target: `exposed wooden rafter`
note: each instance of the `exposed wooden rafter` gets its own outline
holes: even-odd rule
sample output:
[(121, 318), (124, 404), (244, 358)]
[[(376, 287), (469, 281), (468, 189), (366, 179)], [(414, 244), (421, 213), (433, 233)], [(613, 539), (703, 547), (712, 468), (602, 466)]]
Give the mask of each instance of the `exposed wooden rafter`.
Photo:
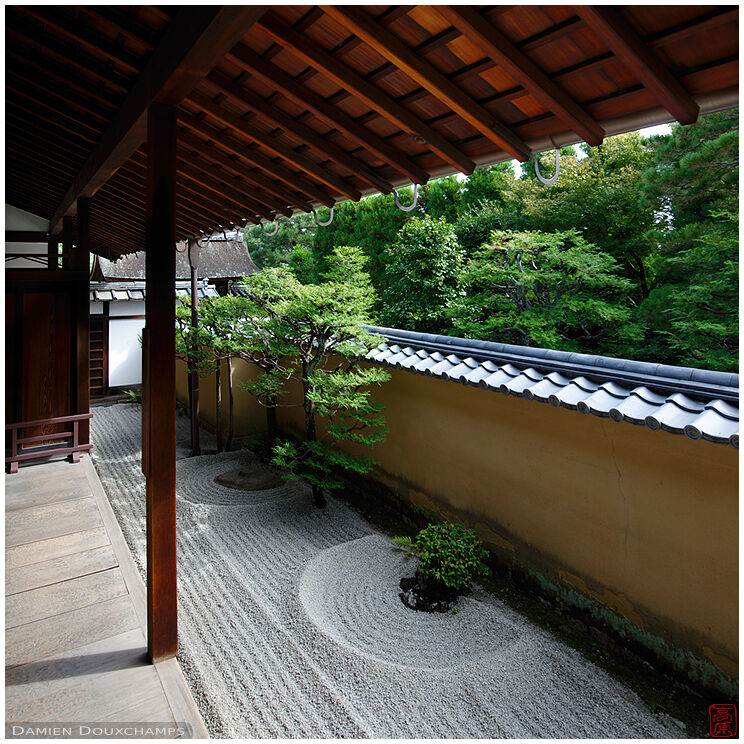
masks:
[(237, 102), (252, 110), (265, 120), (289, 133), (313, 149), (344, 167), (352, 174), (356, 174), (370, 185), (384, 193), (390, 193), (392, 187), (390, 183), (376, 175), (366, 164), (314, 130), (302, 122), (294, 119), (284, 111), (232, 81), (228, 76), (218, 70), (214, 70), (207, 79), (223, 93)]
[(467, 121), (477, 130), (512, 156), (523, 163), (532, 156), (529, 147), (505, 125), (498, 121), (485, 109), (426, 60), (415, 53), (391, 32), (379, 25), (361, 7), (323, 5), (323, 10), (404, 72)]
[(682, 85), (671, 73), (648, 46), (641, 39), (631, 26), (619, 12), (610, 6), (575, 6), (576, 11), (591, 29), (596, 33), (623, 64), (652, 92), (659, 102), (663, 106), (682, 124), (689, 124), (695, 122), (699, 114), (699, 107)]
[(525, 54), (514, 45), (482, 15), (469, 5), (449, 6), (444, 5), (435, 7), (440, 14), (493, 60), (507, 73), (579, 135), (590, 145), (597, 146), (603, 141), (604, 131), (581, 106), (576, 103), (568, 94), (557, 85)]
[(380, 115), (414, 135), (417, 141), (423, 141), (435, 152), (463, 173), (468, 174), (473, 172), (475, 165), (472, 160), (465, 155), (436, 131), (403, 106), (399, 104), (385, 93), (326, 52), (306, 36), (285, 25), (273, 13), (268, 13), (258, 23), (274, 41), (280, 44), (305, 62), (377, 111)]
[(56, 210), (51, 222), (51, 232), (57, 231), (63, 216), (74, 213), (77, 197), (92, 196), (146, 138), (147, 109), (153, 102), (178, 103), (207, 74), (265, 10), (267, 6), (186, 6), (176, 17), (98, 143)]
[(342, 179), (303, 154), (297, 152), (277, 138), (273, 137), (264, 130), (248, 122), (236, 114), (215, 102), (208, 96), (195, 90), (187, 99), (214, 118), (236, 131), (241, 133), (275, 155), (296, 166), (312, 177), (325, 184), (334, 190), (356, 201), (361, 197), (361, 192)]
[(338, 107), (329, 103), (308, 87), (297, 82), (280, 68), (265, 60), (244, 45), (238, 45), (230, 52), (230, 56), (242, 67), (284, 93), (301, 105), (309, 109), (313, 114), (326, 122), (415, 182), (421, 184), (428, 182), (428, 174), (416, 165), (399, 149), (385, 142), (370, 129), (360, 124)]
[(304, 211), (310, 211), (311, 207), (309, 203), (290, 193), (279, 185), (261, 173), (251, 170), (247, 163), (242, 163), (239, 159), (232, 157), (215, 144), (210, 144), (184, 130), (179, 130), (179, 142), (188, 147), (192, 148), (199, 153), (199, 156), (212, 161), (242, 177), (247, 181), (259, 187), (268, 194), (272, 194), (284, 204), (296, 207)]
[[(253, 166), (275, 177), (291, 188), (298, 190), (315, 200), (328, 207), (333, 206), (335, 200), (326, 192), (303, 176), (292, 171), (280, 163), (271, 161), (257, 150), (251, 148), (245, 143), (211, 125), (205, 120), (191, 114), (182, 108), (179, 114), (180, 121), (191, 129), (208, 138), (235, 155), (246, 161), (248, 165)], [(266, 184), (264, 188), (270, 189), (271, 179), (265, 178)], [(250, 177), (255, 178), (263, 175), (256, 172), (251, 172)], [(273, 191), (278, 197), (282, 194)]]

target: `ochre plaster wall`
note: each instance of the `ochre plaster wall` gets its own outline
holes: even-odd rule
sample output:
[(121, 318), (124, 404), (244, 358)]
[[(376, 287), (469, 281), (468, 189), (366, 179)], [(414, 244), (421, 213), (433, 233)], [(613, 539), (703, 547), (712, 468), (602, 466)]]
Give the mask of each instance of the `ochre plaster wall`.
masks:
[[(628, 633), (663, 655), (692, 653), (703, 665), (685, 656), (673, 662), (710, 684), (717, 684), (704, 669), (708, 662), (729, 678), (737, 677), (738, 638), (738, 453), (732, 448), (635, 426), (445, 381), (393, 369), (391, 380), (375, 393), (386, 408), (389, 437), (371, 452), (379, 466), (372, 475), (418, 506), (473, 526), (490, 546), (534, 575), (558, 588), (563, 597), (578, 604), (587, 596), (610, 610)], [(247, 393), (236, 391), (236, 435), (264, 429), (264, 413)], [(279, 411), (280, 428), (300, 434), (300, 410), (287, 408)], [(245, 364), (236, 363), (236, 382), (250, 373)], [(202, 413), (210, 420), (209, 402), (202, 398)]]

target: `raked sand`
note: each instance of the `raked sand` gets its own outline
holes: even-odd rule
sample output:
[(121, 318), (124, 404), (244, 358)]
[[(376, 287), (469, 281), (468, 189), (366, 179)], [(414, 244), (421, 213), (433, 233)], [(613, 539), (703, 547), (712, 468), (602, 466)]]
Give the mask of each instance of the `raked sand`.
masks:
[[(479, 588), (459, 602), (457, 614), (427, 614), (406, 609), (397, 597), (399, 578), (413, 573), (415, 565), (350, 508), (332, 498), (323, 512), (311, 505), (308, 487), (292, 481), (266, 491), (244, 492), (214, 483), (215, 476), (256, 463), (254, 454), (245, 451), (179, 459), (177, 466), (178, 580), (180, 662), (212, 736), (232, 738), (574, 738), (679, 738), (681, 730), (664, 725), (639, 697), (571, 649)], [(145, 547), (145, 484), (140, 468), (140, 407), (121, 404), (93, 409), (93, 461), (138, 566), (144, 577)], [(188, 453), (188, 419), (178, 418), (179, 453)]]

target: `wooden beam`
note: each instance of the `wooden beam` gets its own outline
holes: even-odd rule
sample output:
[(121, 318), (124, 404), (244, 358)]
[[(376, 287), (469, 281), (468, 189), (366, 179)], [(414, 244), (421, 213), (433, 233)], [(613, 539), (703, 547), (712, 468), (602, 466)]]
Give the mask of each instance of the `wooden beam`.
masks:
[(697, 120), (700, 108), (683, 86), (672, 74), (617, 10), (609, 6), (575, 6), (576, 12), (613, 53), (638, 79), (681, 124), (690, 124)]
[(18, 243), (22, 242), (27, 243), (46, 243), (49, 239), (49, 233), (45, 231), (32, 231), (10, 230), (5, 230), (5, 243)]
[(175, 103), (185, 97), (266, 10), (266, 6), (207, 6), (193, 5), (184, 7), (175, 18), (98, 143), (56, 210), (50, 225), (51, 232), (56, 232), (63, 216), (73, 213), (78, 196), (92, 196), (145, 139), (147, 107), (155, 101)]
[(219, 91), (258, 114), (263, 119), (273, 125), (279, 127), (302, 142), (364, 180), (370, 185), (384, 193), (391, 193), (392, 185), (384, 179), (376, 175), (368, 165), (320, 134), (309, 126), (293, 118), (286, 112), (268, 102), (256, 94), (235, 83), (227, 75), (215, 69), (207, 78)]
[(197, 166), (192, 165), (188, 152), (180, 151), (176, 168), (179, 175), (189, 179), (217, 195), (211, 198), (217, 203), (225, 201), (224, 209), (243, 218), (249, 215), (259, 215), (270, 221), (275, 219), (276, 215), (270, 210), (224, 182), (227, 174), (215, 174), (214, 177)]
[(175, 479), (175, 426), (176, 410), (175, 387), (175, 235), (177, 118), (174, 106), (153, 102), (148, 112), (147, 147), (148, 175), (146, 221), (146, 322), (144, 333), (143, 464), (146, 480), (148, 656), (152, 664), (177, 655), (176, 516)]
[(238, 159), (232, 157), (215, 145), (203, 141), (184, 130), (179, 130), (179, 141), (184, 145), (196, 150), (201, 157), (212, 161), (240, 176), (248, 182), (258, 186), (265, 191), (278, 197), (284, 204), (296, 206), (303, 211), (310, 211), (311, 207), (307, 202), (291, 194), (262, 174), (254, 172)]
[(48, 241), (48, 269), (53, 270), (59, 269), (59, 252), (58, 248), (60, 240), (58, 236), (49, 236)]
[(74, 224), (72, 216), (66, 216), (63, 220), (63, 255), (62, 268), (68, 271), (71, 267), (70, 263), (74, 245)]
[(445, 5), (436, 5), (437, 12), (456, 28), (470, 41), (476, 45), (541, 103), (593, 147), (602, 143), (604, 136), (604, 131), (600, 125), (562, 89), (551, 80), (546, 73), (473, 7), (468, 5), (449, 6)]
[(417, 141), (423, 140), (431, 149), (456, 168), (467, 175), (471, 174), (475, 168), (474, 162), (449, 142), (439, 133), (374, 85), (363, 78), (347, 66), (326, 52), (306, 36), (283, 24), (273, 13), (268, 13), (257, 23), (273, 40), (362, 101), (375, 110), (386, 119), (414, 135)]
[[(84, 197), (79, 199), (77, 207), (77, 243), (71, 262), (72, 270), (79, 272), (82, 278), (77, 284), (75, 295), (76, 335), (76, 403), (75, 414), (86, 414), (90, 412), (90, 371), (89, 330), (90, 303), (89, 299), (90, 249), (91, 216), (90, 211), (90, 200)], [(88, 419), (80, 421), (78, 428), (78, 443), (82, 445), (90, 443), (89, 427), (90, 423)]]
[[(278, 212), (290, 218), (294, 212), (286, 204), (261, 191), (256, 190), (244, 180), (238, 178), (230, 172), (226, 172), (223, 168), (215, 167), (213, 163), (201, 157), (201, 153), (198, 149), (195, 153), (189, 148), (179, 148), (179, 153), (183, 153), (185, 162), (202, 170), (210, 175), (215, 179), (221, 180), (235, 191), (243, 195), (241, 203), (244, 209), (249, 201), (253, 205), (258, 204), (265, 208)], [(252, 215), (259, 213), (253, 206), (249, 211)]]
[[(324, 190), (307, 179), (301, 174), (295, 173), (281, 164), (263, 156), (258, 150), (250, 147), (243, 141), (234, 137), (211, 125), (205, 119), (192, 115), (182, 109), (179, 114), (181, 122), (200, 135), (211, 140), (240, 159), (246, 162), (246, 168), (255, 167), (264, 171), (247, 170), (244, 176), (281, 198), (285, 189), (264, 174), (268, 173), (294, 190), (298, 191), (328, 207), (334, 205), (334, 199)], [(281, 191), (272, 190), (272, 184), (280, 187)]]
[(408, 47), (395, 35), (375, 22), (364, 10), (356, 6), (340, 6), (322, 5), (322, 9), (335, 20), (360, 38), (373, 49), (398, 67), (407, 75), (448, 106), (478, 131), (513, 157), (522, 162), (528, 161), (532, 153), (523, 141), (460, 88), (447, 79), (444, 74)]
[(369, 151), (415, 182), (421, 184), (428, 182), (428, 174), (412, 162), (404, 152), (384, 141), (373, 131), (355, 121), (352, 117), (341, 109), (330, 103), (310, 88), (299, 83), (277, 66), (267, 61), (244, 45), (238, 45), (231, 51), (229, 56), (250, 73), (255, 75), (274, 88), (279, 90), (313, 113), (314, 115), (340, 131), (350, 139)]
[(265, 130), (261, 129), (246, 121), (240, 116), (216, 103), (208, 96), (198, 91), (193, 91), (188, 100), (217, 120), (254, 141), (275, 155), (299, 168), (309, 175), (333, 189), (355, 201), (361, 199), (361, 192), (338, 176), (303, 154), (297, 153), (293, 148), (268, 134)]

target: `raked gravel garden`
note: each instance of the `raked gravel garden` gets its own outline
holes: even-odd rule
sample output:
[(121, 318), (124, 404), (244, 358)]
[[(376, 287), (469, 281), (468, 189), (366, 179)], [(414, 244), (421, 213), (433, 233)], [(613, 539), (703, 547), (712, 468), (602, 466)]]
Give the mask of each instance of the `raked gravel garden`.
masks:
[[(456, 613), (421, 613), (404, 606), (399, 597), (400, 578), (412, 575), (416, 564), (352, 509), (331, 496), (324, 511), (313, 506), (308, 486), (296, 481), (270, 483), (267, 489), (246, 491), (215, 482), (215, 478), (234, 471), (266, 471), (250, 450), (188, 458), (189, 419), (178, 417), (177, 507), (180, 662), (211, 736), (229, 738), (677, 738), (685, 734), (667, 718), (664, 722), (634, 693), (554, 637), (480, 588), (459, 599)], [(145, 572), (145, 481), (140, 469), (140, 406), (130, 404), (95, 406), (92, 430), (94, 464), (143, 579)]]

